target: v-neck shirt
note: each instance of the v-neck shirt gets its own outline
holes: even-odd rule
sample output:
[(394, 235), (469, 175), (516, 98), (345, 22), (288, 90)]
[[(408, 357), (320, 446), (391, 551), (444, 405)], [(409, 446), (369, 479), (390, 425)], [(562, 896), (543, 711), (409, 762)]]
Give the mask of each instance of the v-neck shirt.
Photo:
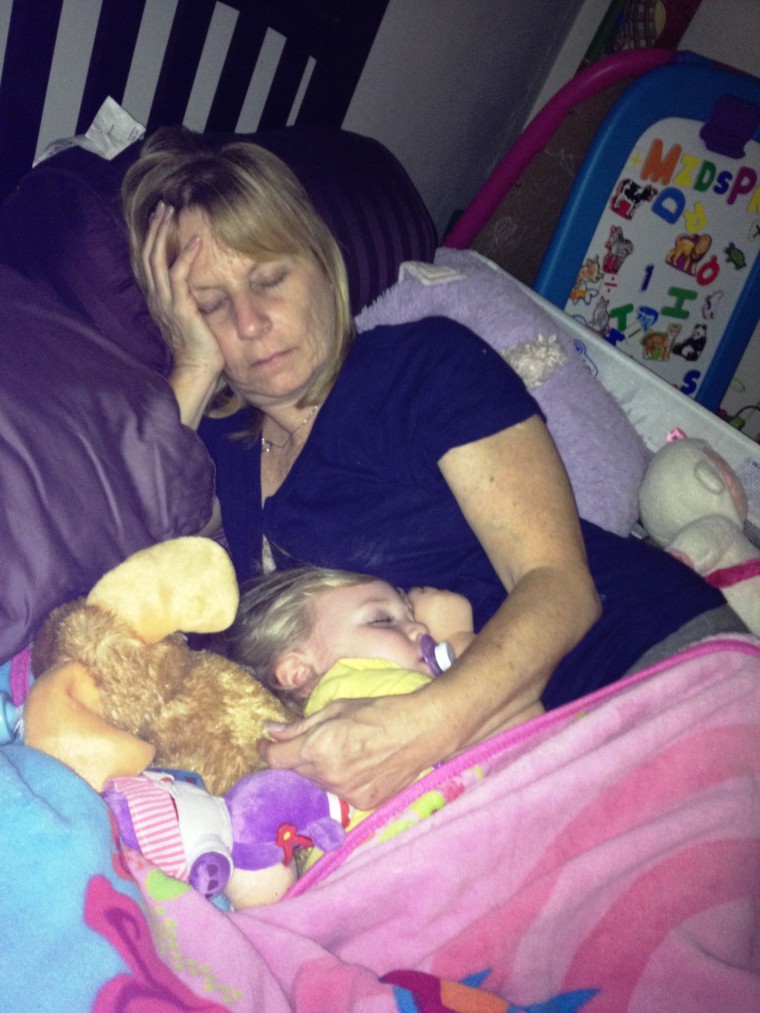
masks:
[[(200, 432), (215, 462), (225, 534), (240, 581), (261, 572), (262, 538), (267, 537), (277, 568), (304, 565), (328, 566), (369, 573), (404, 588), (424, 584), (463, 593), (472, 603), (478, 630), (505, 600), (505, 590), (442, 476), (438, 463), (449, 449), (489, 436), (542, 412), (519, 378), (496, 351), (462, 325), (436, 316), (406, 324), (381, 326), (358, 336), (305, 444), (279, 489), (261, 505), (260, 442), (229, 438), (244, 425), (241, 414), (222, 420), (204, 420)], [(589, 564), (603, 604), (603, 617), (558, 668), (552, 681), (561, 680), (571, 698), (618, 678), (649, 648), (704, 611), (726, 604), (722, 596), (686, 567), (660, 550), (632, 538), (621, 538), (582, 519)]]

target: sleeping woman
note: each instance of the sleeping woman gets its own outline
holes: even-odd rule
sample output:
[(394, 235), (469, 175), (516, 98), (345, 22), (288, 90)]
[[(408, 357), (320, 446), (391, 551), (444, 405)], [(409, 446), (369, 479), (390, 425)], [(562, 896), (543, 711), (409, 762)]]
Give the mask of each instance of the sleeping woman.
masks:
[(570, 485), (538, 406), (503, 359), (467, 329), (443, 317), (375, 328), (354, 340), (344, 264), (337, 244), (292, 173), (275, 156), (247, 142), (214, 147), (181, 128), (154, 133), (124, 181), (123, 196), (134, 270), (153, 314), (173, 352), (172, 384), (183, 423), (199, 430), (215, 461), (221, 517), (240, 580), (273, 568), (316, 565), (369, 573), (396, 586), (432, 585), (461, 593), (473, 604), (476, 638), (449, 670), (413, 695), (333, 701), (320, 712), (286, 727), (274, 727), (260, 749), (270, 767), (295, 769), (362, 809), (372, 808), (413, 781), (418, 772), (527, 717), (540, 702), (551, 708), (580, 696), (710, 633), (745, 629), (720, 594), (678, 561), (636, 540), (620, 538), (578, 518)]

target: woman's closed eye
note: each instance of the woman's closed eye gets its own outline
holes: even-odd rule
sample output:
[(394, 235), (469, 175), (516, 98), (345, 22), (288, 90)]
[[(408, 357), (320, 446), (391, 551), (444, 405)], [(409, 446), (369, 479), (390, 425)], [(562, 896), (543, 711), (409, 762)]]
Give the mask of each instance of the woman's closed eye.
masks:
[(281, 284), (287, 276), (288, 272), (286, 268), (281, 268), (276, 271), (269, 273), (263, 273), (256, 276), (253, 280), (253, 287), (262, 290), (270, 290), (275, 288)]
[(198, 309), (203, 316), (210, 316), (218, 312), (224, 308), (227, 302), (227, 298), (222, 296), (211, 300), (198, 302)]

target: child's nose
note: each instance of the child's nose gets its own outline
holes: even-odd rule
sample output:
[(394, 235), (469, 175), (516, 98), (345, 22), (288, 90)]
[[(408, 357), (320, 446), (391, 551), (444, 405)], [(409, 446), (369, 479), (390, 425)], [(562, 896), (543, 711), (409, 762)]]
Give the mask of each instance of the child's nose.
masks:
[(407, 622), (407, 633), (414, 643), (418, 643), (422, 636), (428, 634), (428, 629), (426, 625), (415, 620), (411, 620)]

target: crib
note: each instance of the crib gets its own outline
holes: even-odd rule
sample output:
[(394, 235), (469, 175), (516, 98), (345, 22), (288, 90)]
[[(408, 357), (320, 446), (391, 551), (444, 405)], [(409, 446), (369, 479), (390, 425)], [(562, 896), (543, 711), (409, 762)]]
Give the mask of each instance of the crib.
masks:
[[(236, 911), (210, 901), (119, 844), (101, 798), (63, 764), (10, 739), (0, 746), (0, 892), (4, 924), (0, 961), (4, 1009), (73, 1013), (127, 1010), (529, 1010), (759, 1009), (760, 735), (760, 642), (748, 635), (713, 639), (605, 690), (495, 737), (434, 770), (352, 830), (343, 848), (320, 859), (277, 906)], [(105, 0), (85, 17), (83, 4), (13, 0), (0, 89), (0, 283), (4, 294), (0, 333), (0, 476), (4, 573), (0, 637), (0, 686), (5, 710), (22, 703), (30, 681), (28, 646), (51, 608), (87, 592), (103, 573), (145, 545), (201, 531), (212, 513), (212, 464), (196, 435), (181, 426), (167, 383), (168, 352), (132, 279), (118, 200), (119, 181), (140, 148), (133, 132), (176, 121), (219, 135), (244, 134), (275, 151), (297, 172), (345, 252), (358, 331), (414, 313), (460, 315), (527, 373), (536, 368), (535, 346), (551, 336), (562, 348), (562, 368), (534, 378), (534, 390), (563, 456), (582, 512), (624, 535), (636, 525), (638, 487), (651, 455), (674, 426), (707, 439), (738, 471), (750, 493), (750, 524), (760, 532), (760, 448), (473, 250), (440, 247), (429, 213), (402, 165), (381, 143), (339, 128), (387, 4), (386, 0), (219, 3), (185, 0), (173, 5)], [(82, 139), (107, 98), (129, 114), (126, 144), (107, 161)], [(35, 155), (59, 138), (44, 136), (51, 101), (71, 102), (66, 141), (32, 169)], [(77, 53), (66, 52), (67, 27), (82, 17)], [(147, 55), (158, 34), (165, 42), (157, 57)], [(201, 92), (210, 67), (218, 88)], [(151, 79), (156, 85), (143, 102), (139, 87)]]

